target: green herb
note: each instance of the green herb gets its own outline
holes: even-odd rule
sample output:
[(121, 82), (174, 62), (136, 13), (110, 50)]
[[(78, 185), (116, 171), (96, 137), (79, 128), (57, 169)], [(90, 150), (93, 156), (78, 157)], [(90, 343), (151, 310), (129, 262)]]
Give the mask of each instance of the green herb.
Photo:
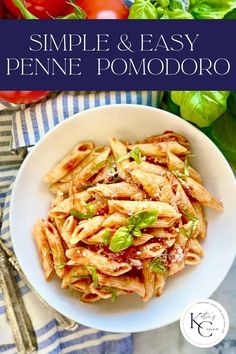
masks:
[(189, 10), (192, 15), (197, 19), (220, 19), (224, 18), (225, 14), (226, 14), (236, 6), (235, 1), (233, 0), (190, 0), (190, 6)]
[(55, 269), (63, 269), (66, 265), (66, 263), (64, 263), (54, 266)]
[(236, 8), (232, 9), (232, 10), (225, 14), (224, 19), (236, 19)]
[(133, 158), (137, 164), (140, 164), (142, 161), (142, 157), (140, 148), (137, 147), (135, 148), (128, 153), (123, 156), (118, 158), (117, 161), (117, 163), (119, 163), (130, 158)]
[(150, 270), (155, 273), (166, 273), (167, 271), (167, 270), (164, 264), (163, 263), (162, 259), (159, 257), (155, 259), (150, 263)]
[(98, 276), (97, 271), (95, 266), (86, 266), (86, 268), (91, 274), (94, 286), (97, 287), (98, 287)]
[(158, 13), (157, 8), (153, 5), (151, 1), (147, 0), (136, 0), (132, 6), (130, 8), (129, 19), (158, 19)]
[(74, 0), (69, 0), (69, 4), (73, 7), (74, 13), (71, 14), (74, 15), (75, 15), (76, 19), (85, 19), (87, 16), (85, 12), (82, 8), (78, 6), (77, 2)]
[(205, 127), (209, 125), (218, 118), (226, 111), (227, 105), (227, 99), (229, 95), (229, 91), (171, 91), (171, 97), (175, 104), (180, 105), (180, 110), (181, 116), (185, 119), (194, 123), (200, 127)]
[(225, 113), (209, 127), (204, 131), (213, 141), (223, 153), (225, 157), (231, 161), (236, 161), (236, 103), (236, 91), (232, 91), (230, 95), (227, 102), (228, 108), (226, 113)]
[(188, 158), (186, 155), (184, 162), (184, 174), (187, 178), (190, 174), (189, 171), (189, 167)]
[(142, 211), (135, 214), (131, 216), (128, 220), (128, 226), (133, 226), (133, 228), (138, 228), (140, 229), (145, 228), (151, 225), (156, 221), (158, 216), (158, 212), (155, 210), (149, 210), (145, 211)]
[(143, 235), (140, 229), (145, 228), (149, 226), (154, 223), (157, 219), (158, 215), (157, 211), (153, 210), (149, 210), (147, 211), (142, 211), (137, 213), (133, 215), (128, 219), (127, 226), (123, 226), (119, 228), (111, 238), (109, 247), (112, 252), (118, 252), (122, 251), (126, 249), (132, 245), (134, 240), (132, 236), (138, 237)]
[(78, 211), (71, 211), (71, 214), (72, 216), (82, 220), (86, 220), (92, 218), (94, 215), (94, 208), (92, 204), (86, 204), (88, 205), (84, 205), (86, 206), (84, 207), (88, 209), (88, 213), (86, 214), (82, 213)]
[(116, 289), (111, 287), (99, 287), (104, 290), (112, 293), (111, 302), (114, 302), (116, 300), (117, 296)]
[(110, 241), (110, 245), (109, 247), (112, 252), (116, 253), (124, 250), (131, 246), (133, 243), (133, 237), (128, 228), (129, 227), (123, 226), (119, 228), (112, 237)]
[(184, 183), (185, 182), (183, 178), (185, 177), (185, 175), (177, 171), (171, 170), (170, 172), (180, 181), (178, 182)]
[(106, 230), (104, 233), (102, 239), (103, 237), (103, 242), (105, 245), (109, 245), (110, 241), (111, 234), (111, 230)]
[(187, 229), (186, 226), (184, 226), (180, 229), (180, 233), (182, 233), (186, 238), (190, 238), (192, 237), (193, 229), (197, 227), (199, 223), (199, 219), (193, 215), (186, 212), (184, 212), (184, 214), (187, 218), (191, 224)]

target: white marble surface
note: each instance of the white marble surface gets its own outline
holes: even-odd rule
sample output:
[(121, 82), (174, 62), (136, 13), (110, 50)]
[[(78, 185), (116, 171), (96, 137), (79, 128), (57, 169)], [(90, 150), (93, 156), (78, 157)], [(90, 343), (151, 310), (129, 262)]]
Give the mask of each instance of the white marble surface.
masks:
[[(236, 259), (225, 279), (211, 298), (219, 302), (224, 306), (228, 313), (230, 321), (230, 326), (228, 334), (223, 341), (213, 348), (205, 349), (196, 348), (187, 342), (182, 335), (179, 326), (179, 321), (160, 329), (141, 333), (134, 335), (134, 354), (236, 354)], [(223, 251), (221, 256), (224, 257)], [(219, 268), (220, 266), (220, 258), (219, 260)]]

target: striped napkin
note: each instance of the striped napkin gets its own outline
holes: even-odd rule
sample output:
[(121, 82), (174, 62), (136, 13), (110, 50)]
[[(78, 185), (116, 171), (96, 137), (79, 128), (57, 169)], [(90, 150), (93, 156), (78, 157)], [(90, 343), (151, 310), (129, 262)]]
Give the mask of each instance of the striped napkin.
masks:
[[(133, 92), (65, 92), (57, 93), (40, 103), (29, 106), (21, 106), (11, 105), (0, 101), (0, 219), (2, 217), (2, 224), (0, 236), (7, 245), (11, 247), (9, 227), (9, 208), (12, 183), (29, 147), (33, 145), (58, 123), (78, 112), (92, 107), (116, 103), (134, 103), (156, 107), (160, 105), (161, 97), (161, 92), (144, 92)], [(17, 276), (17, 281), (37, 335), (38, 347), (38, 353), (42, 354), (55, 353), (102, 354), (133, 354), (133, 340), (132, 335), (125, 333), (110, 333), (81, 326), (73, 332), (67, 332), (62, 329), (21, 279)], [(10, 354), (17, 353), (11, 331), (7, 319), (2, 296), (0, 292), (0, 353)]]

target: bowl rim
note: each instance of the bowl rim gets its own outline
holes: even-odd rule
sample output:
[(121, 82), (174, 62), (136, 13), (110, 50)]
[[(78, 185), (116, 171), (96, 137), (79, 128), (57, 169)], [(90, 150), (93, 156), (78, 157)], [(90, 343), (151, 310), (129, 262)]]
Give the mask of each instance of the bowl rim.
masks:
[[(208, 141), (211, 145), (216, 154), (219, 154), (225, 167), (236, 188), (236, 178), (228, 162), (225, 157), (216, 145), (200, 130), (189, 122), (174, 114), (156, 107), (140, 104), (129, 104), (119, 103), (117, 104), (101, 105), (101, 106), (89, 108), (75, 114), (63, 120), (49, 130), (32, 148), (21, 165), (16, 177), (13, 187), (10, 200), (9, 216), (10, 224), (10, 232), (13, 236), (12, 228), (13, 210), (14, 209), (13, 202), (14, 201), (18, 183), (24, 170), (24, 168), (31, 159), (34, 154), (34, 151), (39, 149), (46, 139), (47, 139), (57, 131), (74, 119), (81, 119), (89, 113), (94, 111), (118, 108), (134, 108), (142, 110), (150, 110), (157, 113), (160, 111), (162, 115), (168, 115), (172, 120), (180, 119), (182, 120), (182, 124), (194, 131), (202, 138)], [(136, 333), (161, 328), (179, 320), (180, 315), (177, 315), (169, 320), (163, 325), (154, 325), (144, 326), (143, 330), (138, 327), (136, 328), (134, 323), (132, 330), (124, 324), (124, 330), (115, 329), (110, 329), (106, 326), (96, 327), (89, 323), (78, 322), (82, 325), (98, 329), (103, 331), (121, 333), (129, 332)], [(65, 316), (66, 316), (77, 322), (79, 320), (75, 317), (69, 315), (56, 305), (46, 299), (43, 293), (40, 293), (32, 283), (26, 275), (26, 277), (31, 286), (39, 296), (43, 298), (50, 306)], [(236, 249), (235, 254), (228, 265), (225, 274), (220, 279), (217, 286), (206, 295), (207, 299), (216, 291), (223, 281), (231, 268), (236, 254)], [(15, 237), (11, 237), (14, 253), (16, 248)], [(15, 253), (20, 266), (23, 272), (24, 272), (21, 262), (16, 253)]]

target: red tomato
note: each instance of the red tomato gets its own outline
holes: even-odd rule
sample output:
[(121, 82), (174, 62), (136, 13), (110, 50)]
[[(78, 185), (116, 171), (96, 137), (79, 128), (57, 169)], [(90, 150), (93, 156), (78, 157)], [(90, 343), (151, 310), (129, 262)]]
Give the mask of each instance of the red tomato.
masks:
[(47, 96), (50, 91), (0, 91), (0, 99), (6, 100), (7, 101), (11, 103), (22, 104), (34, 103), (39, 101), (45, 97), (46, 96)]
[[(128, 9), (124, 4), (122, 0), (76, 0), (78, 6), (82, 8), (86, 13), (88, 19), (127, 19), (129, 14), (129, 10)], [(67, 14), (73, 12), (73, 7), (69, 7)]]
[[(32, 14), (41, 19), (50, 18), (52, 18), (63, 15), (68, 5), (66, 0), (25, 0), (23, 1), (26, 7)], [(19, 9), (15, 6), (13, 0), (3, 0), (4, 3), (7, 9), (17, 18), (21, 17), (21, 13)]]
[(5, 17), (5, 13), (4, 9), (3, 4), (4, 3), (0, 2), (0, 19), (6, 18)]

